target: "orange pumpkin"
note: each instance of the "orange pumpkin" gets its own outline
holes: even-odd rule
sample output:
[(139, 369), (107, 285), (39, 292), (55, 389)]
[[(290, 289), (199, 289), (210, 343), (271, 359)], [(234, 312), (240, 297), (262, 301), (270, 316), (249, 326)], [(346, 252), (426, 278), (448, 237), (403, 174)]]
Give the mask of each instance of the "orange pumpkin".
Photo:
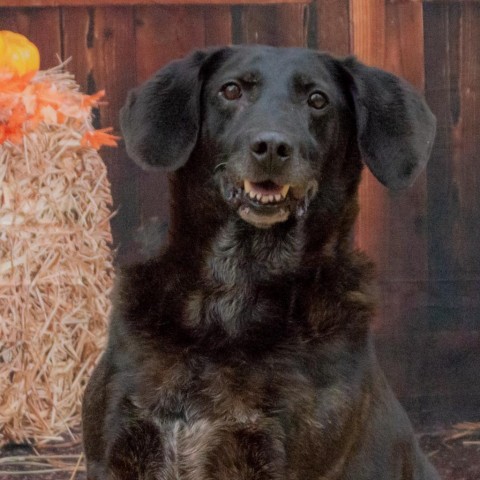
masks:
[(40, 65), (40, 58), (38, 48), (24, 36), (14, 32), (4, 30), (0, 32), (0, 69), (6, 69), (20, 75), (22, 75), (28, 72), (38, 70)]

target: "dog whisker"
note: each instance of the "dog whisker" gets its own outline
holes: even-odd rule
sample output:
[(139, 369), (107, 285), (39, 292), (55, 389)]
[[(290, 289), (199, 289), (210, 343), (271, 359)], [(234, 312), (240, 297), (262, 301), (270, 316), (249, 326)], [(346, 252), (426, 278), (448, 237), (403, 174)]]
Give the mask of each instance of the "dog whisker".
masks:
[(214, 167), (214, 171), (212, 172), (216, 173), (224, 170), (227, 164), (227, 162), (223, 162), (218, 164)]

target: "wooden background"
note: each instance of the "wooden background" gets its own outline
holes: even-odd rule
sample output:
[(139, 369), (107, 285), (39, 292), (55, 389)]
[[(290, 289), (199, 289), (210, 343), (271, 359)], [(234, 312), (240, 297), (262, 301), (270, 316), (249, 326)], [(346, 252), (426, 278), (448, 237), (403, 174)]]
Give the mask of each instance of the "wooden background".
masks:
[[(411, 190), (392, 194), (365, 172), (360, 194), (362, 208), (356, 230), (356, 243), (377, 262), (381, 299), (375, 330), (380, 359), (396, 392), (417, 424), (480, 418), (480, 150), (480, 1), (318, 0), (308, 3), (262, 1), (263, 5), (248, 4), (251, 0), (240, 0), (230, 7), (221, 0), (213, 0), (210, 5), (161, 5), (159, 1), (107, 0), (0, 0), (0, 28), (24, 33), (40, 47), (43, 69), (56, 65), (59, 58), (73, 57), (69, 67), (86, 93), (106, 88), (108, 103), (97, 112), (96, 126), (118, 126), (118, 112), (130, 88), (143, 81), (170, 59), (180, 57), (195, 48), (224, 43), (262, 43), (284, 46), (309, 46), (342, 55), (353, 53), (367, 63), (398, 73), (423, 91), (438, 120), (438, 135), (429, 167)], [(141, 172), (126, 156), (122, 147), (102, 152), (108, 167), (117, 214), (112, 223), (119, 264), (133, 261), (143, 254), (139, 244), (160, 229), (167, 218), (168, 194), (164, 175)]]

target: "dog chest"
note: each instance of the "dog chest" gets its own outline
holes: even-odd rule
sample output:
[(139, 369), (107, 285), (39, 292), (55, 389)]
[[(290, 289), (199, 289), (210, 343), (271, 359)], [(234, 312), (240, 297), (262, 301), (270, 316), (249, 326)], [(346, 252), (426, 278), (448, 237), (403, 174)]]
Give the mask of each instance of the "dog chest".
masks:
[(359, 408), (363, 398), (360, 385), (364, 372), (360, 374), (362, 363), (360, 358), (346, 355), (344, 345), (330, 346), (323, 349), (296, 346), (285, 345), (276, 353), (260, 359), (215, 357), (191, 352), (187, 355), (155, 354), (149, 351), (150, 362), (138, 366), (134, 376), (138, 379), (132, 402), (137, 410), (135, 416), (153, 424), (162, 443), (162, 461), (157, 463), (167, 472), (177, 472), (175, 478), (202, 478), (213, 478), (209, 468), (234, 472), (237, 465), (242, 465), (246, 472), (271, 469), (272, 475), (289, 468), (296, 472), (311, 468), (321, 471), (328, 466), (327, 457), (331, 448), (339, 448), (352, 412)]

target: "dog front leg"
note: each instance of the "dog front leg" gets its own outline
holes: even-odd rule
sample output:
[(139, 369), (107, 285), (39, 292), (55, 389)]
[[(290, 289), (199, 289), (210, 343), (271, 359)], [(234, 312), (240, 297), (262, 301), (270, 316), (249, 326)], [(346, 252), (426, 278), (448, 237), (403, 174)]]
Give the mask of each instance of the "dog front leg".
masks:
[(166, 424), (161, 427), (155, 423), (142, 420), (129, 425), (128, 429), (124, 427), (109, 450), (108, 459), (108, 480), (167, 480), (181, 478), (187, 480), (228, 480), (237, 479), (260, 480), (285, 480), (285, 453), (282, 438), (271, 431), (249, 425), (215, 425), (205, 421), (196, 422), (189, 425), (181, 421)]
[(221, 431), (213, 441), (205, 457), (204, 466), (205, 478), (209, 480), (227, 480), (238, 479), (261, 480), (286, 480), (286, 462), (284, 444), (281, 435), (276, 435), (269, 429), (264, 429), (251, 425), (244, 425)]
[(166, 444), (164, 436), (158, 427), (153, 422), (145, 420), (131, 420), (117, 431), (114, 440), (107, 452), (107, 476), (101, 480), (155, 480), (177, 478), (162, 473), (169, 464), (166, 458)]

